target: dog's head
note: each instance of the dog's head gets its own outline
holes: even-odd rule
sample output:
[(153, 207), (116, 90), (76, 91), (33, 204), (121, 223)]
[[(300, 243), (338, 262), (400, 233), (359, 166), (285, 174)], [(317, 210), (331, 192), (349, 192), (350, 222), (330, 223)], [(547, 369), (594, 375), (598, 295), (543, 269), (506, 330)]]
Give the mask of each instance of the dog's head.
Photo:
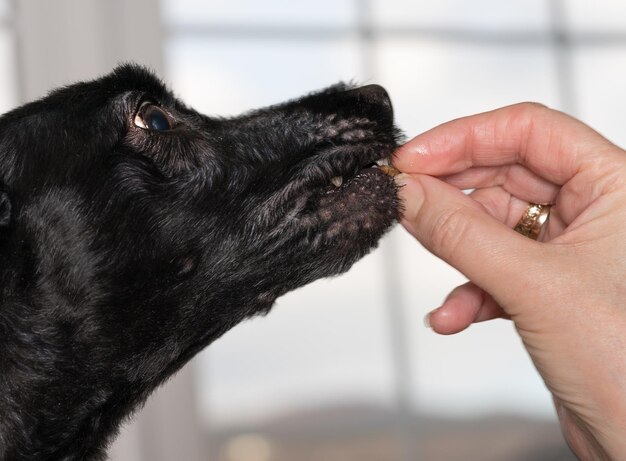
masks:
[(144, 379), (148, 387), (164, 378), (205, 345), (245, 317), (268, 309), (279, 295), (321, 277), (342, 273), (372, 248), (400, 215), (394, 180), (376, 167), (376, 162), (391, 155), (397, 139), (389, 97), (380, 86), (353, 88), (341, 85), (283, 104), (228, 119), (205, 116), (180, 103), (149, 71), (125, 65), (101, 79), (60, 89), (43, 99), (19, 108), (0, 119), (0, 172), (4, 189), (0, 202), (3, 303), (21, 305), (20, 312), (7, 314), (15, 324), (33, 324), (29, 331), (38, 330), (54, 348), (71, 350), (76, 363), (90, 363), (90, 371), (127, 384)]

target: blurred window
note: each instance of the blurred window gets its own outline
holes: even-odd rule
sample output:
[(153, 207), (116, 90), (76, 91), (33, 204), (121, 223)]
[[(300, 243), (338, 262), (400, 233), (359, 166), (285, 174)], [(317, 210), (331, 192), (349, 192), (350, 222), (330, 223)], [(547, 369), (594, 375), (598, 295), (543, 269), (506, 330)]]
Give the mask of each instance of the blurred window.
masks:
[(163, 4), (163, 14), (167, 21), (167, 25), (186, 32), (196, 24), (204, 29), (201, 33), (205, 35), (207, 26), (218, 28), (225, 27), (233, 27), (240, 30), (239, 34), (246, 28), (257, 26), (264, 28), (285, 27), (291, 29), (302, 27), (315, 27), (348, 26), (354, 25), (358, 0), (318, 0), (314, 2), (282, 0), (272, 0), (261, 2), (254, 0), (239, 0), (235, 1), (225, 0), (180, 0), (176, 1), (166, 0)]
[(470, 2), (463, 0), (439, 0), (435, 2), (406, 0), (373, 0), (372, 4), (372, 22), (376, 27), (399, 28), (407, 28), (415, 34), (428, 30), (434, 30), (453, 34), (457, 31), (470, 30), (483, 33), (496, 31), (508, 34), (536, 32), (544, 32), (548, 26), (547, 2), (543, 0), (511, 0), (504, 2), (499, 2), (492, 0), (474, 0)]
[(13, 19), (10, 0), (0, 0), (0, 113), (3, 113), (16, 105), (18, 99), (15, 86), (15, 71), (16, 65), (14, 51), (15, 45)]
[(624, 38), (626, 31), (626, 3), (622, 0), (603, 0), (599, 2), (591, 2), (572, 0), (565, 2), (566, 8), (564, 12), (565, 19), (572, 31), (576, 34), (588, 32), (594, 32), (604, 34), (616, 34)]

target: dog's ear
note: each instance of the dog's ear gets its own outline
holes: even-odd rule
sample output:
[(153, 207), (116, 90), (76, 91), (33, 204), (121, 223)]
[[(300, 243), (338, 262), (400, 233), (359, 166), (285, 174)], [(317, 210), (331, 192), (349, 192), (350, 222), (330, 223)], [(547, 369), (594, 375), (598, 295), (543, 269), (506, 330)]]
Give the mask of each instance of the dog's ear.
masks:
[(11, 200), (8, 192), (4, 189), (0, 187), (0, 230), (5, 229), (9, 226), (11, 222), (12, 206)]

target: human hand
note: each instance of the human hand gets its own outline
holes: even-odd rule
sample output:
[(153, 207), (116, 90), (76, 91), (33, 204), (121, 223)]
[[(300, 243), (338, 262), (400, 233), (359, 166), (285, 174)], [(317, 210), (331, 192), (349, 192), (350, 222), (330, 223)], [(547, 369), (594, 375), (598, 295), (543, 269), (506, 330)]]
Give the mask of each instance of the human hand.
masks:
[[(430, 324), (437, 333), (450, 334), (459, 332), (472, 323), (500, 317), (512, 319), (530, 355), (553, 397), (564, 434), (574, 452), (583, 460), (626, 459), (626, 243), (626, 153), (581, 122), (537, 104), (524, 103), (446, 123), (414, 138), (398, 150), (393, 164), (405, 174), (397, 176), (406, 209), (402, 225), (428, 249), (464, 273), (470, 282), (453, 290), (443, 304), (429, 315)], [(537, 242), (512, 231), (530, 203), (553, 203), (549, 218)], [(475, 189), (470, 195), (463, 194), (463, 189)]]

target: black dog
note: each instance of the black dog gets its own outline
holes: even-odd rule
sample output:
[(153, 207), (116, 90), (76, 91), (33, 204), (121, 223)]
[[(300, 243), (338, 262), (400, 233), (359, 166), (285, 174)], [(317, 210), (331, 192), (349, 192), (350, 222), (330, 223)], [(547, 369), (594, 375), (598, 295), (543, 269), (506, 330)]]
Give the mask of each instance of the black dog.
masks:
[(321, 277), (342, 273), (372, 248), (400, 215), (397, 190), (392, 178), (376, 167), (376, 161), (392, 154), (397, 138), (389, 97), (380, 86), (353, 89), (341, 84), (302, 99), (230, 119), (207, 118), (175, 99), (153, 75), (139, 67), (125, 66), (98, 80), (66, 87), (0, 117), (0, 298), (0, 460), (101, 460), (119, 424), (163, 381), (208, 344), (246, 317), (267, 312), (278, 296)]

